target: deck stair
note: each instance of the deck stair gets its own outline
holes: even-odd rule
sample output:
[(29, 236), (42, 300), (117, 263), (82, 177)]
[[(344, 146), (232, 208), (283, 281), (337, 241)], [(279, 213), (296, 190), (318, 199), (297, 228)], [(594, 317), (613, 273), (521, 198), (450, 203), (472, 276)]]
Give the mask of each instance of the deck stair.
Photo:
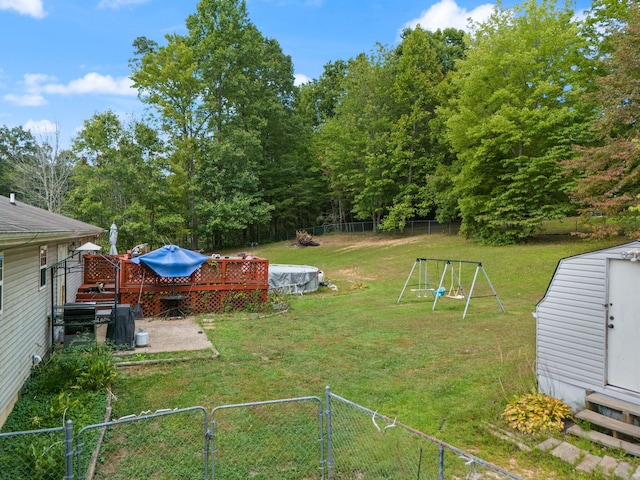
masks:
[(611, 448), (619, 448), (634, 456), (640, 456), (640, 406), (626, 402), (601, 394), (588, 392), (585, 398), (585, 409), (576, 414), (575, 418), (589, 422), (594, 428), (590, 430), (584, 430), (578, 425), (573, 425), (566, 431), (574, 435), (586, 438)]
[(103, 285), (104, 291), (102, 292), (91, 291), (98, 285), (94, 284), (83, 284), (76, 293), (75, 302), (81, 303), (90, 302), (113, 302), (115, 298), (115, 285), (112, 283), (108, 283)]

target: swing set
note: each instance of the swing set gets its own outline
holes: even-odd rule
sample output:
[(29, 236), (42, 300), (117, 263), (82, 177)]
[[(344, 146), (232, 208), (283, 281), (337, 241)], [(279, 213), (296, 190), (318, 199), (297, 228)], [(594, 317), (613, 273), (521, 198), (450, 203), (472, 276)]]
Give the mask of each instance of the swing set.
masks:
[[(459, 300), (465, 300), (465, 307), (462, 318), (465, 318), (472, 298), (476, 298), (494, 296), (502, 312), (506, 312), (481, 262), (477, 261), (428, 258), (417, 258), (409, 274), (397, 301), (399, 303), (417, 270), (418, 282), (410, 290), (418, 293), (418, 298), (434, 297), (432, 310), (435, 310), (438, 300), (442, 297)], [(477, 265), (468, 295), (466, 294), (461, 282), (463, 264)], [(472, 295), (480, 272), (483, 274), (492, 293), (487, 295)], [(436, 281), (439, 277), (438, 287), (434, 287), (429, 280), (429, 267), (430, 263), (432, 273), (435, 269)], [(448, 290), (444, 285), (448, 277), (450, 281)], [(456, 274), (455, 263), (459, 267)]]

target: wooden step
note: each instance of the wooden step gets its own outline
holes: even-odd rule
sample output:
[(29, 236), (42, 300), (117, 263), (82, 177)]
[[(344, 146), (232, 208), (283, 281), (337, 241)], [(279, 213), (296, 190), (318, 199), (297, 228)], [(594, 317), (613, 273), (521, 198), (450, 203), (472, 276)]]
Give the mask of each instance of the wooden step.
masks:
[(114, 300), (114, 294), (112, 291), (111, 293), (107, 292), (102, 293), (92, 292), (78, 292), (76, 295), (75, 301), (80, 303), (85, 302), (109, 302)]
[(611, 448), (617, 448), (626, 451), (628, 454), (640, 457), (640, 445), (639, 445), (619, 439), (613, 437), (593, 430), (587, 431), (577, 425), (573, 425), (567, 429), (567, 433), (580, 437), (585, 438), (589, 440)]
[(628, 423), (603, 415), (591, 410), (584, 410), (579, 412), (575, 416), (576, 418), (588, 421), (592, 424), (599, 426), (611, 431), (615, 433), (621, 433), (628, 436), (638, 438), (640, 439), (640, 427), (630, 423)]
[(599, 405), (618, 411), (623, 414), (629, 414), (635, 416), (640, 417), (640, 406), (626, 402), (598, 393), (591, 393), (585, 397), (587, 409), (594, 410), (593, 405)]

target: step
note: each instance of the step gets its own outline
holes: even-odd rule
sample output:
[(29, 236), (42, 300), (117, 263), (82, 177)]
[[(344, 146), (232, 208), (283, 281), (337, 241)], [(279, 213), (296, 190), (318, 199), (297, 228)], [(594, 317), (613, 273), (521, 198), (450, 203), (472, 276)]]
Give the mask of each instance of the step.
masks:
[(593, 430), (587, 431), (577, 425), (573, 425), (567, 429), (567, 433), (598, 443), (607, 447), (621, 449), (627, 452), (628, 454), (640, 457), (640, 445), (625, 441)]
[(591, 410), (584, 410), (579, 412), (575, 416), (576, 418), (584, 420), (614, 432), (618, 432), (631, 437), (640, 438), (640, 427), (633, 424), (628, 423), (603, 415)]
[(592, 410), (594, 408), (590, 408), (590, 404), (600, 405), (606, 407), (619, 411), (624, 414), (625, 413), (640, 417), (640, 406), (626, 402), (598, 393), (592, 393), (587, 395), (585, 399), (587, 407)]
[(114, 300), (114, 294), (106, 292), (105, 293), (87, 292), (78, 292), (76, 295), (76, 302), (83, 302), (98, 301), (105, 302)]

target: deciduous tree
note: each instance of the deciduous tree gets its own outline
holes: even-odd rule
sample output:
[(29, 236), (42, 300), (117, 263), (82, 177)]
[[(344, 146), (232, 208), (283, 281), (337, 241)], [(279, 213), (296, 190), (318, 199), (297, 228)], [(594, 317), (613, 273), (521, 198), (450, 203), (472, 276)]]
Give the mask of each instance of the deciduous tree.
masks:
[(640, 8), (634, 7), (630, 12), (626, 26), (622, 31), (609, 32), (609, 45), (612, 53), (602, 58), (603, 66), (601, 70), (609, 73), (597, 80), (598, 88), (591, 96), (602, 108), (601, 114), (593, 126), (599, 142), (597, 146), (588, 146), (580, 149), (580, 156), (566, 165), (579, 176), (572, 190), (573, 197), (586, 216), (606, 216), (610, 221), (610, 228), (600, 229), (594, 233), (627, 233), (635, 236), (639, 231), (636, 206), (640, 192), (640, 133), (638, 122), (640, 115), (640, 32)]
[(585, 67), (585, 42), (579, 33), (570, 8), (556, 10), (555, 2), (530, 0), (514, 10), (506, 10), (498, 7), (487, 21), (474, 27), (467, 55), (451, 78), (457, 91), (448, 110), (443, 110), (448, 128), (447, 136), (461, 163), (461, 171), (454, 181), (463, 223), (462, 231), (468, 236), (492, 243), (510, 243), (524, 240), (532, 235), (543, 220), (565, 215), (572, 210), (566, 191), (568, 182), (563, 173), (562, 162), (573, 155), (573, 145), (583, 141), (592, 110), (591, 105), (582, 102), (580, 95), (588, 86), (590, 69)]

